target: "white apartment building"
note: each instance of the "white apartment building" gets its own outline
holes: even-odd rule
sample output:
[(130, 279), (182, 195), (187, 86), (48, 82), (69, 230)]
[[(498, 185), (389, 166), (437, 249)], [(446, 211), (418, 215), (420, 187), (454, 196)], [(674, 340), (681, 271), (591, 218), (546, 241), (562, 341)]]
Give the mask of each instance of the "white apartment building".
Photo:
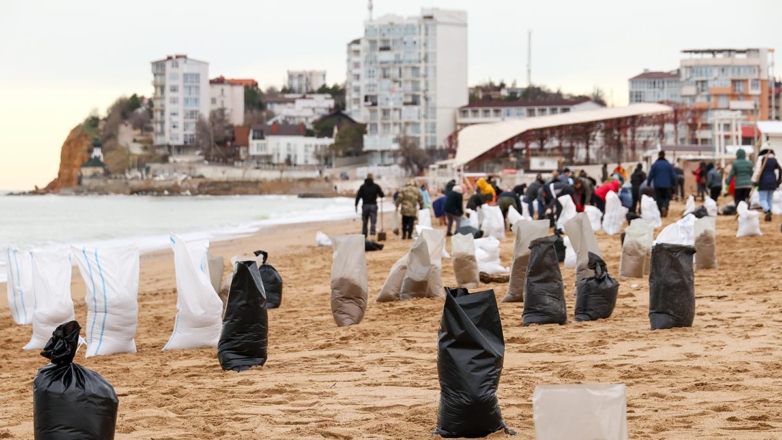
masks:
[(345, 102), (346, 107), (345, 112), (357, 121), (361, 121), (363, 102), (362, 83), (362, 44), (361, 39), (356, 39), (347, 44), (347, 70), (345, 92), (346, 97)]
[(303, 124), (308, 128), (312, 128), (312, 123), (319, 118), (332, 112), (335, 107), (335, 101), (331, 95), (327, 94), (314, 94), (304, 95), (286, 94), (281, 96), (265, 98), (264, 102), (269, 110), (273, 112), (278, 120), (286, 124)]
[(305, 137), (305, 126), (301, 125), (278, 124), (276, 122), (270, 125), (253, 125), (250, 130), (248, 154), (251, 160), (257, 163), (268, 164), (319, 165), (318, 152), (329, 148), (334, 140), (327, 138)]
[(172, 155), (195, 155), (196, 120), (201, 116), (208, 118), (210, 110), (210, 90), (208, 74), (209, 63), (189, 58), (185, 55), (174, 55), (151, 63), (154, 89), (153, 101), (154, 107), (153, 117), (154, 137), (154, 145)]
[(681, 76), (679, 70), (675, 70), (667, 72), (657, 71), (649, 71), (647, 68), (643, 73), (634, 77), (629, 80), (629, 104), (640, 103), (681, 102)]
[(474, 102), (460, 108), (458, 113), (456, 122), (459, 129), (475, 124), (500, 122), (502, 121), (559, 114), (601, 108), (601, 106), (588, 98), (574, 99), (543, 101), (507, 101), (491, 100)]
[(289, 71), (287, 73), (287, 88), (293, 93), (303, 94), (315, 92), (316, 91), (326, 84), (326, 71), (318, 71), (314, 70), (304, 71)]
[[(442, 156), (444, 140), (456, 130), (456, 111), (468, 103), (467, 64), (467, 12), (436, 9), (423, 9), (420, 16), (406, 18), (391, 14), (365, 22), (365, 32), (360, 41), (360, 65), (350, 61), (346, 87), (351, 93), (351, 100), (355, 99), (356, 92), (362, 94), (360, 114), (351, 102), (350, 115), (367, 124), (367, 133), (364, 138), (364, 150), (368, 152), (371, 165), (397, 163), (398, 139), (404, 137), (430, 151), (435, 157)], [(355, 59), (357, 45), (353, 41), (349, 46), (349, 59)], [(355, 73), (357, 66), (362, 71)]]
[(247, 80), (227, 79), (221, 76), (210, 81), (210, 111), (221, 110), (226, 112), (228, 119), (232, 125), (242, 125), (244, 121), (244, 92), (245, 86), (253, 83), (258, 84), (253, 80)]

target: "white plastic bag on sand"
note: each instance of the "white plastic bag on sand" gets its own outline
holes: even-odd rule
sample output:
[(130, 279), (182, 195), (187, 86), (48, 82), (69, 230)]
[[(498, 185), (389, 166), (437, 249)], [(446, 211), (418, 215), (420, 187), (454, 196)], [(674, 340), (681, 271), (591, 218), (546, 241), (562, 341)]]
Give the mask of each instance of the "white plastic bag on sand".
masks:
[(416, 238), (423, 234), (423, 231), (439, 231), (438, 234), (442, 235), (442, 243), (429, 243), (430, 249), (432, 249), (432, 245), (435, 245), (437, 249), (443, 249), (439, 252), (440, 256), (439, 255), (438, 259), (443, 258), (451, 258), (445, 248), (445, 241), (444, 243), (445, 236), (445, 232), (428, 227), (417, 225), (415, 227), (415, 234), (414, 234)]
[(375, 301), (380, 303), (385, 302), (398, 301), (401, 290), (402, 283), (404, 279), (407, 270), (408, 254), (406, 254), (395, 263), (394, 263), (389, 272), (389, 274), (381, 289), (381, 291)]
[(30, 251), (26, 250), (21, 250), (15, 247), (11, 247), (6, 250), (5, 255), (7, 259), (6, 270), (7, 282), (6, 286), (8, 301), (8, 305), (14, 322), (20, 325), (28, 325), (32, 323), (32, 319), (35, 306), (35, 299), (33, 283), (32, 258)]
[(478, 263), (479, 272), (485, 273), (491, 275), (505, 275), (509, 273), (509, 268), (503, 267), (500, 258), (500, 241), (493, 237), (488, 237), (475, 240), (476, 252), (476, 259)]
[(712, 217), (705, 217), (700, 219), (696, 219), (694, 227), (695, 243), (696, 252), (694, 256), (696, 270), (714, 269), (718, 268), (716, 246), (716, 218)]
[(536, 440), (588, 439), (613, 440), (628, 440), (628, 434), (626, 409), (626, 390), (624, 384), (586, 384), (582, 385), (537, 385), (533, 397), (533, 409)]
[(588, 268), (589, 257), (587, 256), (590, 252), (598, 256), (602, 256), (595, 234), (585, 213), (580, 213), (563, 225), (565, 232), (569, 238), (577, 257), (576, 264), (576, 282), (594, 275), (594, 271)]
[(510, 206), (508, 210), (507, 216), (508, 224), (513, 225), (518, 221), (524, 219), (524, 217), (518, 212), (514, 206)]
[(563, 230), (565, 223), (574, 217), (577, 213), (576, 207), (573, 202), (572, 197), (568, 195), (560, 196), (557, 200), (562, 206), (562, 210), (556, 224), (556, 230)]
[[(85, 328), (87, 343), (86, 357), (136, 352), (135, 336), (138, 319), (139, 255), (139, 248), (135, 246), (118, 246), (97, 248), (81, 247), (73, 247), (72, 251), (86, 286), (87, 324)], [(209, 268), (205, 258), (201, 263), (205, 271)], [(211, 288), (211, 282), (205, 273), (207, 282)]]
[(366, 256), (365, 251), (365, 237), (361, 235), (344, 235), (332, 237), (334, 251), (331, 275), (331, 307), (336, 324), (341, 327), (359, 324), (363, 318), (366, 309), (368, 288)]
[(576, 268), (576, 262), (577, 256), (574, 250), (570, 241), (569, 237), (565, 237), (563, 241), (565, 246), (565, 253), (564, 268)]
[(696, 208), (695, 204), (695, 200), (694, 196), (690, 195), (687, 199), (686, 201), (685, 208), (683, 213), (683, 217), (690, 213), (694, 212)]
[(32, 319), (32, 338), (24, 348), (26, 350), (41, 350), (49, 340), (57, 326), (75, 319), (74, 308), (70, 290), (72, 270), (71, 257), (71, 250), (66, 247), (57, 249), (41, 250), (32, 250), (33, 287), (36, 298), (36, 303)]
[(750, 199), (749, 209), (754, 210), (761, 209), (762, 206), (760, 202), (759, 191), (753, 189)]
[(399, 216), (397, 212), (393, 210), (391, 214), (392, 218), (392, 231), (393, 233), (398, 235), (399, 231), (400, 231), (399, 220)]
[(444, 297), (442, 278), (442, 258), (450, 258), (445, 248), (445, 231), (430, 229), (422, 232), (422, 238), (426, 241), (429, 252), (429, 259), (431, 266), (428, 283), (429, 287), (429, 297)]
[(332, 242), (329, 236), (320, 231), (319, 230), (316, 234), (316, 243), (318, 247), (330, 247), (332, 246)]
[(658, 207), (656, 202), (653, 198), (646, 195), (641, 195), (641, 218), (645, 220), (651, 224), (654, 228), (658, 228), (662, 226), (661, 214)]
[(475, 228), (473, 229), (480, 230), (480, 224), (477, 212), (469, 209), (465, 209), (465, 215), (462, 219), (461, 226), (465, 226)]
[(416, 298), (427, 298), (429, 290), (428, 282), (431, 266), (427, 242), (422, 236), (414, 242), (414, 243), (408, 254), (408, 258), (407, 269), (403, 278), (400, 290), (399, 299), (403, 301)]
[(775, 215), (782, 215), (782, 190), (776, 190), (773, 195), (772, 214)]
[(654, 226), (650, 222), (643, 219), (636, 219), (631, 222), (629, 226), (625, 229), (625, 235), (620, 262), (619, 274), (620, 278), (643, 278), (650, 263), (651, 254), (651, 250), (654, 238)]
[(194, 349), (204, 347), (216, 347), (220, 336), (222, 324), (222, 302), (203, 268), (203, 263), (207, 257), (207, 253), (209, 242), (204, 240), (187, 243), (173, 234), (171, 238), (174, 257), (177, 291), (177, 312), (172, 335), (162, 350), (181, 349)]
[(695, 215), (688, 215), (675, 223), (669, 225), (660, 232), (653, 244), (664, 243), (694, 246), (694, 233)]
[(606, 203), (602, 226), (605, 233), (609, 235), (613, 235), (620, 232), (626, 219), (628, 208), (623, 207), (617, 194), (613, 191), (609, 191), (606, 196)]
[(585, 206), (585, 212), (589, 219), (592, 228), (594, 232), (602, 230), (602, 219), (603, 213), (596, 207), (591, 205)]
[(493, 237), (500, 240), (505, 238), (505, 223), (501, 209), (497, 206), (492, 206), (484, 205), (479, 209), (483, 214), (483, 221), (480, 228), (483, 230), (486, 237)]
[(465, 235), (463, 234), (458, 234), (451, 237), (452, 251), (452, 261), (456, 280), (458, 287), (471, 289), (479, 286), (480, 281), (476, 253), (475, 240), (472, 234)]
[(501, 302), (523, 302), (527, 271), (530, 255), (530, 243), (536, 239), (546, 237), (549, 232), (549, 220), (538, 220), (528, 222), (524, 221), (513, 224), (513, 230), (516, 235), (514, 243), (513, 260), (509, 282), (508, 291)]
[(706, 209), (709, 217), (717, 217), (718, 215), (718, 206), (716, 201), (710, 197), (706, 195), (704, 202), (704, 206)]
[(431, 213), (429, 209), (418, 210), (417, 219), (417, 225), (424, 227), (432, 228)]
[(737, 208), (738, 220), (738, 231), (736, 237), (755, 236), (761, 236), (762, 234), (760, 227), (759, 219), (760, 213), (757, 211), (750, 211), (746, 203), (747, 202), (740, 202)]
[[(532, 220), (532, 216), (529, 209), (529, 205), (523, 201), (522, 206), (522, 213), (523, 220), (530, 221)], [(512, 226), (516, 224), (514, 221), (511, 225)]]

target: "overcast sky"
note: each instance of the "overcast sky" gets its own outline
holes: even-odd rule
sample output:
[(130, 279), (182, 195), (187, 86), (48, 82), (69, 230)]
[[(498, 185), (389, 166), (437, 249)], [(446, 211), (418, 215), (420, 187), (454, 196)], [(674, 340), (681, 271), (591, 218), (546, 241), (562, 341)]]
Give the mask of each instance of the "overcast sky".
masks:
[[(223, 1), (215, 3), (166, 0), (124, 2), (43, 0), (39, 1), (1, 0), (0, 9), (0, 189), (30, 189), (34, 185), (43, 186), (56, 175), (60, 148), (69, 131), (95, 107), (102, 112), (121, 94), (152, 94), (150, 62), (170, 54), (184, 54), (210, 63), (210, 76), (253, 77), (263, 85), (282, 85), (287, 69), (323, 69), (330, 83), (344, 81), (347, 42), (363, 34), (363, 21), (367, 16), (366, 0)], [(533, 29), (532, 82), (572, 93), (589, 93), (596, 84), (605, 90), (609, 103), (627, 104), (627, 79), (645, 69), (666, 70), (677, 68), (681, 49), (715, 47), (769, 47), (782, 49), (782, 0), (747, 0), (739, 3), (723, 0), (659, 0), (652, 2), (605, 0), (520, 1), (516, 0), (374, 0), (376, 17), (386, 13), (417, 15), (424, 6), (467, 10), (469, 23), (469, 83), (474, 84), (490, 79), (526, 84), (527, 29)]]

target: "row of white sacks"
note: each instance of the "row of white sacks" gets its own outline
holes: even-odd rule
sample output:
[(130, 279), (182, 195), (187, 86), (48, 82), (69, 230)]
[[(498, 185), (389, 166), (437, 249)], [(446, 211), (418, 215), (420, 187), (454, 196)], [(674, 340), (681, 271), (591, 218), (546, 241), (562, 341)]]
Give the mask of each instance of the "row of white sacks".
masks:
[[(14, 247), (6, 250), (8, 278), (7, 289), (11, 316), (18, 325), (32, 325), (32, 337), (24, 350), (37, 350), (43, 348), (58, 325), (75, 319), (74, 306), (71, 294), (72, 263), (75, 259), (86, 286), (87, 324), (85, 328), (87, 349), (85, 357), (136, 352), (135, 337), (138, 318), (139, 248), (134, 246), (117, 247), (82, 247), (23, 250)], [(177, 313), (172, 334), (163, 350), (216, 347), (221, 331), (223, 305), (211, 276), (207, 240), (187, 242), (172, 234), (171, 239), (174, 255), (177, 291)], [(214, 276), (222, 278), (223, 264), (221, 257), (218, 265), (213, 265)]]

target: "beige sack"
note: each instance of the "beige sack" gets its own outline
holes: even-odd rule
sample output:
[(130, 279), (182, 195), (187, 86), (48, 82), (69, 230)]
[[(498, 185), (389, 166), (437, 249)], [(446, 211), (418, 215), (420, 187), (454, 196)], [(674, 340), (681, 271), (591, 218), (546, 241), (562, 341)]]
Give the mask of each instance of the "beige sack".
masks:
[(549, 220), (539, 220), (535, 221), (520, 221), (513, 225), (513, 231), (516, 235), (514, 243), (514, 249), (513, 262), (510, 275), (508, 292), (501, 302), (523, 302), (527, 271), (530, 253), (529, 244), (536, 239), (544, 237), (548, 235), (550, 225)]
[(333, 261), (331, 275), (331, 306), (334, 319), (338, 326), (343, 327), (360, 323), (366, 310), (368, 285), (367, 276), (367, 268), (365, 252), (365, 237), (361, 235), (345, 235), (332, 237), (333, 245)]

